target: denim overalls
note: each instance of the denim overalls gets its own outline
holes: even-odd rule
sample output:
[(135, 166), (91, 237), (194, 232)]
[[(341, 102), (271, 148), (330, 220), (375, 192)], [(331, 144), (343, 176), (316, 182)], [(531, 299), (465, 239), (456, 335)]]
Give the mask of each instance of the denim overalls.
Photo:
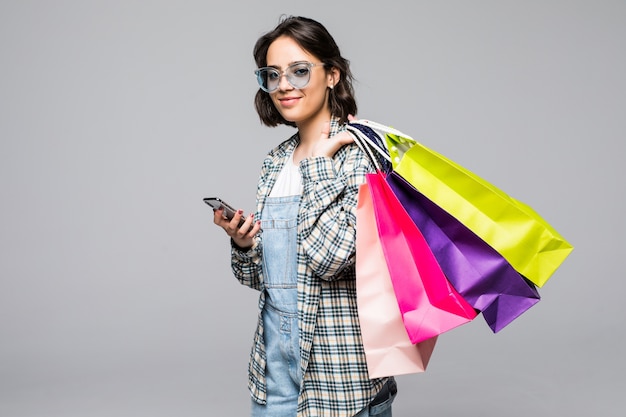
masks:
[[(261, 215), (263, 235), (263, 272), (266, 300), (262, 314), (266, 355), (266, 373), (267, 405), (261, 405), (252, 400), (252, 417), (296, 417), (298, 400), (302, 376), (300, 361), (299, 334), (297, 304), (297, 224), (300, 199), (300, 195), (276, 196), (271, 195), (266, 199)], [(395, 382), (392, 378), (371, 404), (358, 413), (356, 417), (391, 417), (391, 404), (396, 394)], [(293, 165), (292, 155), (286, 163), (286, 176), (282, 178), (288, 185), (282, 184), (276, 187), (289, 194), (296, 192), (299, 182), (292, 177), (299, 176), (299, 171)]]
[(252, 401), (252, 416), (292, 417), (296, 415), (298, 398), (302, 376), (300, 365), (299, 334), (297, 311), (297, 218), (300, 195), (282, 197), (267, 197), (261, 216), (263, 235), (263, 263), (264, 283), (267, 294), (266, 301), (262, 314), (264, 325), (264, 340), (267, 357), (266, 378), (268, 396), (266, 405), (260, 405)]

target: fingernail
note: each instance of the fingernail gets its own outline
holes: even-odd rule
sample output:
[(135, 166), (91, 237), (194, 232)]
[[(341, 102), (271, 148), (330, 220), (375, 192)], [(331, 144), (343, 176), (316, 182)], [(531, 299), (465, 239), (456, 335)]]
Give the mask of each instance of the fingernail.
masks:
[(238, 210), (237, 213), (241, 215), (243, 214), (243, 210)]

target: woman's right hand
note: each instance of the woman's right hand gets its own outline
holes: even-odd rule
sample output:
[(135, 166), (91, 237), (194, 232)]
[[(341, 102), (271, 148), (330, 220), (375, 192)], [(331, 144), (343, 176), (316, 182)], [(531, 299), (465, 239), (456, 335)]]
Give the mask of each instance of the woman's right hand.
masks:
[(252, 247), (254, 242), (254, 238), (260, 230), (261, 225), (260, 221), (254, 221), (254, 216), (251, 214), (246, 218), (241, 227), (238, 227), (243, 215), (243, 210), (238, 210), (230, 221), (223, 216), (223, 208), (220, 208), (214, 211), (214, 223), (223, 228), (227, 235), (232, 238), (236, 245), (243, 249), (248, 249)]

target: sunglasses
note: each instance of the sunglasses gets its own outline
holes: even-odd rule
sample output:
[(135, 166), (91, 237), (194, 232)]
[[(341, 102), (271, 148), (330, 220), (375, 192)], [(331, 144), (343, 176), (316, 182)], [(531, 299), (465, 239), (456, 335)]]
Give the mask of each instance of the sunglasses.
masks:
[(297, 62), (290, 65), (282, 72), (273, 67), (265, 67), (255, 70), (257, 81), (261, 89), (267, 93), (271, 93), (275, 91), (279, 88), (280, 81), (283, 75), (285, 76), (288, 82), (293, 88), (300, 89), (306, 87), (310, 81), (311, 69), (316, 66), (324, 66), (323, 62), (315, 64), (310, 62)]

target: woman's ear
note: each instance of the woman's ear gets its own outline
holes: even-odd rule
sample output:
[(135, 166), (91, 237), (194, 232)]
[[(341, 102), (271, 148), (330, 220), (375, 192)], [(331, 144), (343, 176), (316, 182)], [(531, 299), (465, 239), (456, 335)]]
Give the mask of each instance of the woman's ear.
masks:
[(329, 70), (328, 75), (328, 87), (332, 89), (339, 82), (340, 78), (340, 72), (338, 68), (334, 67), (333, 67)]

